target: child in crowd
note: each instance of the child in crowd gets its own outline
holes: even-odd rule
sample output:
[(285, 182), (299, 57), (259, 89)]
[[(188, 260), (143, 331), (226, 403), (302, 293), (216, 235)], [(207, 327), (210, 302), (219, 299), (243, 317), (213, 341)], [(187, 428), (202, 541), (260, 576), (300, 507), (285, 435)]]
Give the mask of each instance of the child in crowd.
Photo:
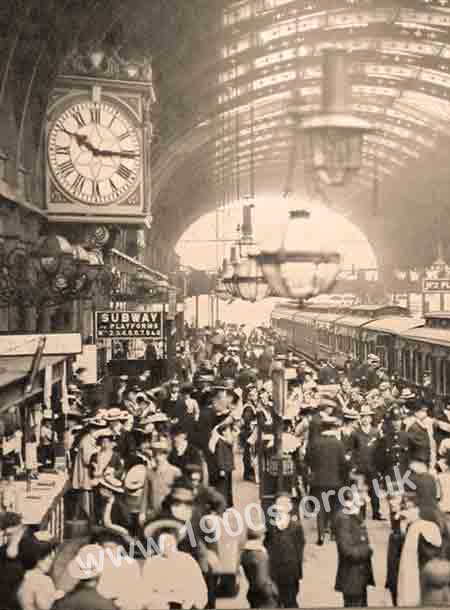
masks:
[[(23, 579), (18, 591), (18, 599), (23, 610), (50, 610), (57, 599), (63, 598), (64, 593), (56, 590), (54, 583), (48, 574), (52, 564), (56, 542), (49, 539), (44, 539), (34, 546), (29, 559), (33, 567), (26, 571)], [(38, 534), (44, 534), (44, 531)]]
[(264, 536), (266, 532), (265, 528), (262, 524), (258, 527), (248, 527), (247, 532), (247, 541), (241, 555), (241, 563), (249, 585), (247, 595), (247, 599), (251, 608), (273, 608), (277, 606), (278, 594), (277, 589), (270, 576), (270, 564), (268, 552), (263, 543)]
[(274, 524), (267, 532), (265, 544), (269, 554), (270, 566), (270, 575), (278, 589), (279, 597), (279, 606), (283, 608), (299, 608), (297, 600), (300, 588), (299, 583), (303, 575), (303, 562), (305, 539), (303, 528), (299, 520), (294, 521), (292, 513), (293, 505), (291, 498), (288, 494), (281, 494), (277, 497), (274, 507)]

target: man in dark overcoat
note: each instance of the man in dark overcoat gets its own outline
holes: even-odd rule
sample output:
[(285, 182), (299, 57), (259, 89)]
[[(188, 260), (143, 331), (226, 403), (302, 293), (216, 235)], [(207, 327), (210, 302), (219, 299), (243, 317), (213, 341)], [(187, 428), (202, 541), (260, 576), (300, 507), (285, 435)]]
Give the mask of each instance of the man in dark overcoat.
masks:
[(338, 554), (338, 564), (335, 589), (343, 594), (344, 602), (344, 607), (367, 607), (367, 586), (375, 586), (371, 559), (373, 552), (371, 548), (365, 523), (361, 515), (361, 509), (366, 491), (365, 486), (364, 476), (359, 474), (354, 482), (354, 489), (346, 491), (344, 504), (336, 514), (336, 538)]

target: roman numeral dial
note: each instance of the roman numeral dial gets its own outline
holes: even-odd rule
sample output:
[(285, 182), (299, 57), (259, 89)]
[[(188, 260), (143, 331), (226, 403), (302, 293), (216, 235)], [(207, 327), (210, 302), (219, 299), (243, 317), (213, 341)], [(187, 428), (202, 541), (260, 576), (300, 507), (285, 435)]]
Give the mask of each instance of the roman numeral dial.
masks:
[(82, 100), (64, 109), (50, 125), (47, 140), (49, 166), (54, 180), (71, 197), (84, 204), (99, 206), (113, 204), (124, 200), (134, 192), (141, 178), (142, 150), (141, 136), (132, 118), (119, 104), (102, 99), (99, 103), (90, 99)]

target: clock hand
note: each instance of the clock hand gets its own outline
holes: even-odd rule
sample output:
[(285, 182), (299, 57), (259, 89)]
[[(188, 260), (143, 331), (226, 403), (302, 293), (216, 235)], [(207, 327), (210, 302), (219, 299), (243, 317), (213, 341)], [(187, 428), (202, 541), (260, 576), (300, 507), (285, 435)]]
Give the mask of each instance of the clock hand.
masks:
[(115, 157), (132, 158), (136, 158), (138, 155), (138, 153), (134, 153), (122, 151), (114, 151), (103, 149), (96, 149), (92, 152), (94, 152), (94, 156), (102, 156)]
[(71, 132), (64, 128), (62, 128), (62, 131), (71, 137), (75, 139), (78, 145), (81, 146), (83, 145), (92, 150), (90, 143), (88, 140), (88, 136), (84, 134), (79, 134), (75, 132)]

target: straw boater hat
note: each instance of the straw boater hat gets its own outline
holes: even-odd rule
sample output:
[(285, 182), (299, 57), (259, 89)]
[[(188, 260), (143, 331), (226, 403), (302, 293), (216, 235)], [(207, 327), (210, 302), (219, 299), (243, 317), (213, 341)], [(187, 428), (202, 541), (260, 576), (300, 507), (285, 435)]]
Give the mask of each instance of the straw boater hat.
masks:
[(159, 519), (147, 525), (144, 529), (144, 536), (147, 540), (150, 539), (157, 541), (160, 535), (163, 533), (169, 532), (173, 534), (179, 542), (186, 536), (187, 530), (182, 524), (174, 519)]
[(123, 493), (124, 491), (123, 485), (121, 481), (111, 474), (107, 473), (99, 480), (99, 484), (103, 487), (113, 491), (117, 493)]
[(342, 417), (347, 420), (356, 420), (359, 418), (359, 414), (357, 410), (349, 407), (343, 407), (342, 412)]
[(152, 444), (152, 448), (154, 452), (166, 453), (169, 454), (171, 449), (169, 440), (164, 438), (161, 438), (161, 439), (157, 441)]
[(102, 428), (107, 426), (107, 421), (104, 419), (96, 417), (89, 417), (84, 420), (84, 423), (89, 427)]
[(325, 414), (321, 415), (321, 426), (324, 428), (329, 428), (338, 427), (340, 426), (340, 422), (339, 418), (332, 416), (329, 415), (325, 413)]
[(369, 416), (373, 416), (374, 414), (374, 413), (370, 406), (366, 404), (363, 404), (360, 413), (360, 417)]
[(128, 472), (125, 477), (124, 483), (124, 487), (126, 491), (133, 493), (141, 491), (144, 487), (146, 478), (146, 467), (140, 464), (130, 468)]
[(99, 431), (96, 436), (97, 439), (106, 438), (112, 438), (114, 437), (114, 433), (113, 432), (110, 428), (106, 427), (106, 428), (99, 430)]
[(400, 400), (412, 400), (416, 398), (416, 397), (415, 393), (412, 392), (410, 388), (405, 388), (401, 391)]
[(67, 387), (68, 391), (72, 394), (81, 394), (81, 391), (76, 384), (69, 384)]
[(106, 415), (105, 414), (105, 419), (109, 422), (119, 421), (122, 420), (128, 417), (128, 412), (126, 417), (125, 416), (124, 411), (123, 411), (119, 408), (114, 407), (114, 408), (109, 409)]

